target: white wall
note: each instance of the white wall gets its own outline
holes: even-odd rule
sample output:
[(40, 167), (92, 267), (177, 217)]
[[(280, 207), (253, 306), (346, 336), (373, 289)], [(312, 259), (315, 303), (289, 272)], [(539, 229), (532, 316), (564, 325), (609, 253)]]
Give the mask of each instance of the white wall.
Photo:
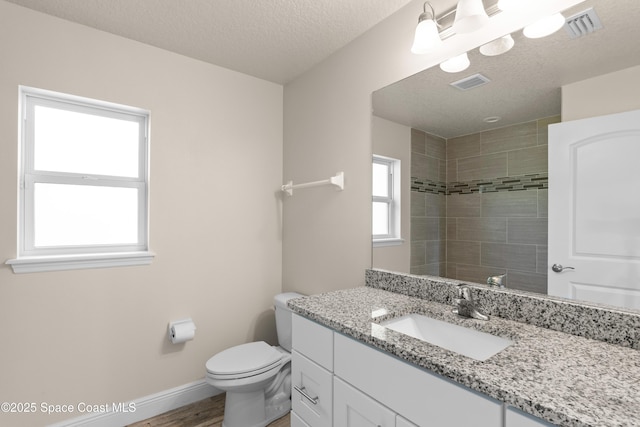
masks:
[[(0, 402), (43, 402), (62, 404), (124, 402), (204, 378), (205, 360), (226, 347), (256, 339), (275, 340), (275, 327), (271, 308), (273, 295), (281, 292), (281, 213), (278, 189), (282, 182), (283, 88), (277, 85), (45, 15), (0, 0), (0, 196), (0, 323), (3, 327), (0, 360)], [(18, 85), (26, 85), (150, 109), (151, 113), (150, 247), (157, 255), (151, 266), (16, 275), (3, 261), (16, 257)], [(179, 346), (169, 344), (165, 334), (168, 321), (190, 315), (198, 325), (195, 340)], [(38, 426), (81, 415), (14, 415), (0, 413), (0, 425)]]
[(401, 237), (405, 240), (400, 245), (376, 247), (372, 249), (372, 264), (377, 268), (393, 271), (410, 271), (410, 258), (411, 252), (410, 248), (411, 200), (411, 128), (373, 115), (372, 120), (372, 144), (373, 154), (389, 157), (400, 160), (401, 170), (400, 177), (401, 181), (400, 185), (401, 191), (400, 197), (401, 213)]
[(562, 86), (562, 120), (567, 121), (640, 109), (640, 86), (637, 82), (640, 78), (640, 65), (593, 78)]
[[(303, 190), (284, 202), (283, 266), (283, 287), (307, 293), (315, 293), (364, 284), (364, 270), (371, 267), (370, 203), (371, 199), (371, 93), (376, 90), (480, 45), (521, 28), (535, 19), (535, 14), (522, 12), (502, 13), (491, 18), (492, 25), (471, 34), (454, 36), (446, 41), (446, 48), (429, 55), (411, 55), (410, 50), (417, 19), (423, 7), (423, 1), (412, 1), (408, 5), (302, 76), (284, 87), (284, 178), (296, 182), (314, 181), (325, 178), (342, 169), (345, 173), (345, 190), (337, 194), (329, 188)], [(541, 0), (535, 4), (540, 15), (561, 11), (583, 0)]]

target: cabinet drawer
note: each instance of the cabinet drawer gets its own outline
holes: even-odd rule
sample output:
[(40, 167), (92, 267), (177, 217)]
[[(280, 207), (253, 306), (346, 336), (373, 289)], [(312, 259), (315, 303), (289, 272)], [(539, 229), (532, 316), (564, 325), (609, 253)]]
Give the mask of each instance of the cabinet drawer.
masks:
[(294, 350), (292, 353), (292, 409), (297, 415), (311, 427), (323, 427), (330, 426), (332, 421), (333, 400), (332, 389), (333, 374)]
[(293, 318), (292, 332), (293, 336), (293, 348), (329, 371), (333, 371), (333, 331), (330, 329), (294, 313)]
[(366, 426), (377, 427), (394, 427), (396, 424), (396, 414), (378, 402), (338, 378), (334, 378), (334, 427), (362, 427)]
[(335, 351), (335, 375), (345, 380), (395, 412), (421, 427), (480, 425), (484, 427), (500, 427), (502, 423), (502, 403), (415, 366), (397, 359), (336, 332), (334, 339)]
[(290, 427), (309, 427), (309, 425), (302, 420), (295, 412), (291, 412), (290, 415)]

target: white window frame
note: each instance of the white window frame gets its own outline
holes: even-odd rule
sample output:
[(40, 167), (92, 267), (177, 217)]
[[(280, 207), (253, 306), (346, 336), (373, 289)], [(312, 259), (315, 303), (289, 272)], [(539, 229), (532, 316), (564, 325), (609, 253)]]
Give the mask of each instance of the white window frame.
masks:
[[(150, 264), (155, 256), (148, 249), (149, 131), (149, 111), (138, 108), (28, 87), (20, 86), (19, 166), (18, 235), (18, 257), (6, 262), (18, 273)], [(124, 119), (137, 122), (140, 126), (138, 162), (138, 176), (133, 178), (103, 175), (94, 175), (66, 172), (35, 171), (34, 162), (34, 106), (43, 106), (77, 112), (84, 112), (105, 117)], [(46, 183), (134, 188), (138, 189), (138, 235), (136, 244), (118, 245), (98, 245), (54, 247), (39, 248), (34, 245), (34, 185), (38, 183)]]
[(404, 241), (401, 237), (401, 199), (400, 201), (401, 190), (400, 186), (401, 182), (400, 176), (401, 164), (400, 160), (384, 156), (377, 155), (373, 155), (372, 163), (384, 164), (388, 166), (389, 173), (388, 180), (388, 197), (372, 196), (372, 203), (377, 202), (385, 203), (388, 205), (389, 233), (384, 235), (372, 235), (373, 247), (401, 245)]

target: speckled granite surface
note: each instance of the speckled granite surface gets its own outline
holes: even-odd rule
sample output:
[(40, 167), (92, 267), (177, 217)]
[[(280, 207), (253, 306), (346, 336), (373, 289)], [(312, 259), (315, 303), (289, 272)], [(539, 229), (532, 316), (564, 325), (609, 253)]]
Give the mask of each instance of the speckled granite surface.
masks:
[[(473, 297), (482, 307), (484, 313), (506, 319), (530, 324), (575, 335), (633, 348), (640, 350), (640, 312), (596, 304), (589, 304), (517, 290), (492, 288), (482, 284), (471, 284), (474, 288)], [(367, 286), (451, 305), (456, 294), (455, 288), (458, 284), (467, 282), (431, 276), (421, 276), (397, 273), (380, 270), (366, 270), (365, 281)]]
[[(289, 301), (289, 305), (295, 312), (414, 364), (430, 370), (554, 424), (564, 426), (640, 426), (640, 352), (634, 349), (493, 316), (488, 322), (462, 318), (450, 312), (453, 305), (367, 286), (305, 297)], [(477, 361), (380, 326), (378, 322), (409, 313), (419, 313), (448, 322), (494, 334), (514, 341), (513, 345), (483, 362)], [(418, 293), (425, 292), (418, 287), (412, 290)], [(459, 282), (448, 281), (453, 286)]]

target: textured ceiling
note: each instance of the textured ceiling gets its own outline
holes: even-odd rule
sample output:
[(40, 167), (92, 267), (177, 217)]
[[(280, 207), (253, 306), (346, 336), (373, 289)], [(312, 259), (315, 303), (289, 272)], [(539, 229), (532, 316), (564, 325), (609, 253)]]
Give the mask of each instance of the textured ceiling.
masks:
[[(513, 34), (515, 45), (512, 50), (498, 57), (484, 57), (476, 49), (468, 53), (472, 66), (463, 72), (448, 74), (435, 67), (375, 92), (373, 96), (373, 107), (375, 115), (446, 138), (470, 134), (484, 130), (560, 114), (561, 100), (561, 86), (567, 84), (640, 64), (640, 0), (588, 0), (564, 12), (565, 18), (593, 6), (604, 28), (578, 39), (570, 39), (564, 29), (544, 39), (526, 39), (520, 32)], [(466, 91), (460, 91), (448, 85), (476, 73), (480, 73), (491, 79), (491, 83)], [(483, 123), (482, 118), (498, 115), (503, 119), (493, 124)]]
[(274, 0), (268, 1), (246, 0), (6, 0), (16, 4), (214, 64), (260, 78), (282, 84), (289, 82), (326, 58), (410, 2), (410, 0)]

